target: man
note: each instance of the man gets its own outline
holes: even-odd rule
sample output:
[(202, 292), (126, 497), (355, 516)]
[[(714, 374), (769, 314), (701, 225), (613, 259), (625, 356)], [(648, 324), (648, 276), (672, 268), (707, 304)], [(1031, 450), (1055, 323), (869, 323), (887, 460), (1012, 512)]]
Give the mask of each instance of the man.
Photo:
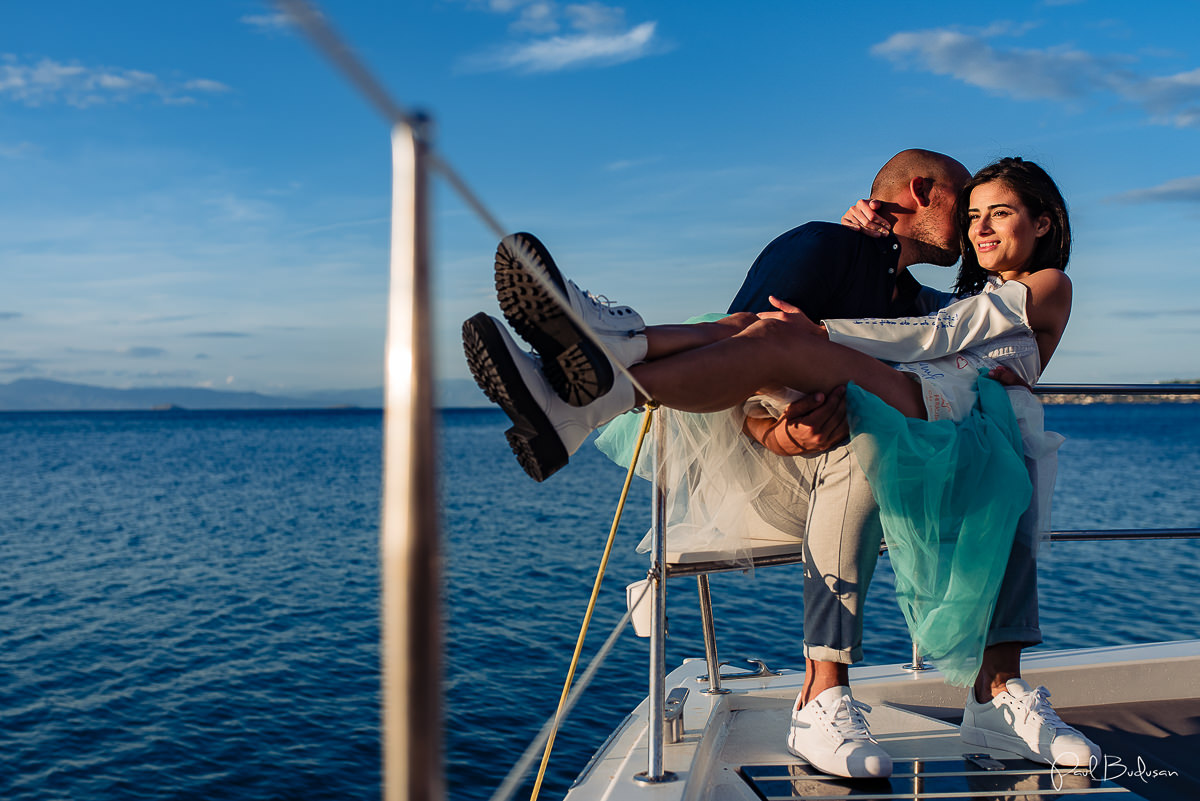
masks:
[[(807, 671), (788, 734), (788, 748), (824, 771), (843, 776), (888, 776), (892, 759), (872, 738), (849, 688), (848, 665), (862, 659), (862, 607), (882, 539), (876, 506), (864, 476), (847, 444), (843, 394), (841, 389), (829, 398), (806, 399), (790, 407), (783, 423), (750, 419), (747, 431), (776, 454), (809, 457), (791, 460), (800, 495), (809, 492), (805, 532), (804, 646)], [(927, 314), (952, 298), (920, 285), (905, 269), (916, 262), (951, 266), (960, 255), (954, 200), (970, 174), (950, 157), (922, 150), (906, 150), (896, 155), (879, 172), (870, 192), (892, 235), (872, 240), (845, 226), (813, 222), (786, 233), (767, 246), (753, 266), (728, 311), (771, 311), (770, 296), (793, 304), (814, 320), (854, 317), (891, 317)], [(1019, 680), (1020, 647), (1041, 641), (1036, 614), (1036, 573), (1031, 553), (1016, 554), (1014, 545), (974, 697), (967, 702), (971, 726), (964, 726), (964, 737), (1008, 748), (1042, 762), (1071, 751), (1085, 764), (1096, 747), (1059, 719), (1043, 696)], [(1009, 726), (1014, 713), (1023, 718), (1024, 727)]]
[[(850, 699), (848, 665), (862, 659), (862, 606), (882, 541), (877, 505), (846, 439), (843, 389), (827, 399), (807, 399), (789, 408), (790, 425), (772, 425), (764, 419), (748, 419), (747, 430), (774, 453), (809, 456), (792, 465), (801, 490), (810, 490), (805, 538), (804, 625), (805, 678), (788, 740), (789, 749), (830, 773), (848, 776), (885, 776), (891, 774), (891, 757), (869, 737), (865, 722)], [(728, 312), (772, 310), (771, 295), (797, 307), (813, 320), (858, 317), (922, 316), (944, 304), (948, 297), (920, 285), (906, 270), (915, 263), (954, 265), (960, 254), (955, 214), (957, 193), (971, 176), (964, 166), (947, 156), (924, 150), (904, 150), (886, 163), (872, 183), (871, 197), (886, 202), (896, 219), (889, 237), (874, 239), (840, 224), (813, 222), (789, 231), (770, 243), (755, 261)]]

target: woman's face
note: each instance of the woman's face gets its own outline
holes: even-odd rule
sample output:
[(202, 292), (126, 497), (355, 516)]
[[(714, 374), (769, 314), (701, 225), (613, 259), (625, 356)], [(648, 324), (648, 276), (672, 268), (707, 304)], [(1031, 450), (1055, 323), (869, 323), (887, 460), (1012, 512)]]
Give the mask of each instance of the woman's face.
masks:
[(1048, 232), (1051, 226), (1050, 216), (1046, 215), (1034, 218), (1015, 192), (1006, 184), (1000, 181), (992, 181), (973, 188), (968, 205), (968, 238), (984, 271), (1004, 277), (1011, 273), (1021, 273), (1027, 271), (1039, 237)]

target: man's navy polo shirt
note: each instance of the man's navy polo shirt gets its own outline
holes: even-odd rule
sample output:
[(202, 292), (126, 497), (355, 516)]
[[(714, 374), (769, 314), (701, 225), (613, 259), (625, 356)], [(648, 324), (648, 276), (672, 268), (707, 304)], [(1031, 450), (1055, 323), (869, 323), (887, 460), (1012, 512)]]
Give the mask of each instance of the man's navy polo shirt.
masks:
[(744, 311), (756, 312), (773, 310), (767, 296), (772, 295), (798, 306), (811, 320), (869, 317), (897, 317), (923, 314), (917, 299), (922, 287), (909, 273), (898, 269), (900, 245), (895, 236), (875, 239), (838, 223), (811, 222), (780, 235), (765, 248), (751, 267), (742, 286), (729, 307), (729, 313)]

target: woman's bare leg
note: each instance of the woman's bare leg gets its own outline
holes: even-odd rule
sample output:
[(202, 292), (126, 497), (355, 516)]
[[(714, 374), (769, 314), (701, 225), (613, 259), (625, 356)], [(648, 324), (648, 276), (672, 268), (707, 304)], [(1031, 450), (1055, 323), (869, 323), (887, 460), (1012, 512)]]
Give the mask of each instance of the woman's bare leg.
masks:
[(721, 341), (737, 334), (758, 321), (758, 316), (751, 312), (733, 314), (714, 322), (647, 326), (643, 331), (647, 338), (647, 361), (661, 359), (673, 354), (706, 346)]
[[(918, 385), (908, 377), (873, 358), (814, 335), (810, 331), (776, 319), (760, 319), (732, 335), (703, 346), (676, 352), (632, 367), (632, 373), (656, 401), (672, 408), (695, 412), (711, 412), (731, 408), (757, 392), (789, 388), (809, 393), (828, 391), (851, 380), (909, 417), (925, 418), (925, 410)], [(649, 342), (654, 343), (656, 336), (650, 333)]]

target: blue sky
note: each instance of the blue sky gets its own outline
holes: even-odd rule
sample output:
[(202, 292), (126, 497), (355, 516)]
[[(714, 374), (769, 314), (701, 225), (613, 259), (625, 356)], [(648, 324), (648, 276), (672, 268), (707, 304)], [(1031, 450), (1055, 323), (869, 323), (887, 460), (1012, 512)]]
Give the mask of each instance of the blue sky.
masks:
[[(917, 146), (950, 152), (973, 170), (1004, 154), (1034, 158), (1056, 176), (1070, 204), (1075, 233), (1073, 318), (1045, 381), (1137, 381), (1200, 377), (1200, 44), (1200, 4), (1140, 5), (1092, 0), (975, 5), (931, 2), (902, 8), (873, 4), (650, 2), (623, 5), (509, 0), (408, 0), (400, 2), (326, 2), (328, 16), (401, 103), (434, 115), (437, 147), (509, 228), (537, 232), (580, 285), (637, 307), (653, 323), (724, 308), (759, 249), (776, 235), (808, 219), (833, 219), (866, 191), (877, 167), (898, 149)], [(120, 387), (172, 384), (276, 392), (367, 387), (382, 383), (390, 175), (389, 128), (269, 6), (249, 0), (203, 2), (58, 2), (7, 4), (0, 18), (0, 381), (40, 377)], [(457, 341), (461, 321), (480, 309), (497, 313), (490, 290), (493, 237), (443, 185), (435, 197), (436, 309), (439, 375), (466, 377)], [(944, 288), (953, 271), (922, 267), (917, 276)]]

